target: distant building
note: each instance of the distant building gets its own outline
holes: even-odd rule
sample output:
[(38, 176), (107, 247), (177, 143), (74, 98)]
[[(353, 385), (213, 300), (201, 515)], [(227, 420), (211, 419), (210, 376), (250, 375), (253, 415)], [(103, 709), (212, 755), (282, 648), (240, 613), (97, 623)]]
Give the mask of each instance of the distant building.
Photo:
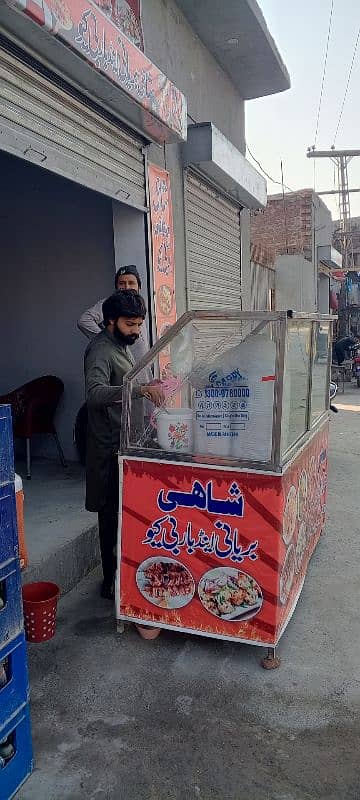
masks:
[[(340, 330), (344, 333), (353, 332), (360, 333), (360, 217), (353, 217), (351, 220), (352, 242), (354, 271), (347, 273), (341, 300), (339, 314), (339, 318)], [(340, 221), (336, 220), (333, 224), (333, 245), (341, 251), (342, 247), (340, 231)]]
[[(351, 219), (352, 241), (354, 261), (354, 266), (356, 270), (360, 270), (360, 217), (354, 217)], [(333, 246), (337, 248), (341, 253), (342, 247), (340, 232), (340, 220), (333, 221)]]
[(330, 303), (330, 282), (332, 272), (341, 268), (341, 254), (332, 247), (333, 224), (330, 211), (317, 194), (311, 189), (306, 189), (296, 192), (269, 196), (267, 206), (264, 211), (254, 212), (251, 218), (251, 245), (265, 248), (273, 254), (273, 264), (275, 279), (275, 310), (291, 309), (297, 311), (329, 313)]

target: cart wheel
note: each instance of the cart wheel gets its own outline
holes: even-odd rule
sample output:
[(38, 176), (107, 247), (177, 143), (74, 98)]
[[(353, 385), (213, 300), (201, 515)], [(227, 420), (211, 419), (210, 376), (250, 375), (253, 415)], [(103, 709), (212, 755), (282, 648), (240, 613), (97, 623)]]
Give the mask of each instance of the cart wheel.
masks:
[(125, 626), (123, 621), (121, 620), (117, 620), (117, 624), (116, 631), (117, 629), (117, 634), (120, 635), (124, 634), (125, 630)]
[(264, 669), (269, 670), (273, 670), (279, 668), (281, 664), (281, 658), (276, 655), (276, 648), (268, 648), (267, 654), (261, 661), (261, 665)]

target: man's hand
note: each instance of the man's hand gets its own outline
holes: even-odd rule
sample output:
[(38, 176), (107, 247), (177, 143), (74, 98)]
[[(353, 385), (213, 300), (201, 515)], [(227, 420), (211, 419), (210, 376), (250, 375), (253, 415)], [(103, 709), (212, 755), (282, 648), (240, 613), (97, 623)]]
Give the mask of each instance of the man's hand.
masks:
[(145, 385), (140, 387), (140, 392), (142, 396), (148, 399), (154, 403), (157, 407), (161, 407), (163, 405), (165, 397), (161, 386), (157, 385), (153, 385), (149, 384), (150, 385)]

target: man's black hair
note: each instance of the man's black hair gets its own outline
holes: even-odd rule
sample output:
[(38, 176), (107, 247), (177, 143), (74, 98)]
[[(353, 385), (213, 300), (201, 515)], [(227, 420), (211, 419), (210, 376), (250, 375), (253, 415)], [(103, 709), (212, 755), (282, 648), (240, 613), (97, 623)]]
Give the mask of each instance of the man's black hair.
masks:
[(118, 317), (135, 318), (140, 318), (145, 319), (147, 311), (145, 303), (142, 296), (132, 289), (130, 290), (121, 290), (114, 293), (104, 301), (102, 308), (104, 325), (107, 326), (110, 321), (117, 321)]
[(115, 289), (117, 289), (118, 280), (121, 276), (126, 275), (134, 275), (137, 280), (138, 284), (139, 292), (142, 288), (141, 279), (136, 265), (126, 265), (119, 268), (116, 273), (115, 278)]

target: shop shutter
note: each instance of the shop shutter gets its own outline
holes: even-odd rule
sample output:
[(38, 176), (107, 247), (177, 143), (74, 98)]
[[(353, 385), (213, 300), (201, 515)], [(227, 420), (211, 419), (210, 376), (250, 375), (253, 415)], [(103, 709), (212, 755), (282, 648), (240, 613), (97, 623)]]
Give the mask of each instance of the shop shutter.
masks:
[(228, 308), (241, 310), (241, 246), (240, 207), (218, 191), (195, 173), (188, 170), (185, 174), (186, 209), (187, 280), (189, 309), (197, 310), (206, 309), (224, 309)]
[(0, 148), (74, 181), (120, 201), (141, 208), (145, 208), (145, 176), (143, 143), (125, 131), (121, 126), (102, 116), (91, 108), (91, 104), (81, 101), (39, 72), (4, 50), (0, 50)]

